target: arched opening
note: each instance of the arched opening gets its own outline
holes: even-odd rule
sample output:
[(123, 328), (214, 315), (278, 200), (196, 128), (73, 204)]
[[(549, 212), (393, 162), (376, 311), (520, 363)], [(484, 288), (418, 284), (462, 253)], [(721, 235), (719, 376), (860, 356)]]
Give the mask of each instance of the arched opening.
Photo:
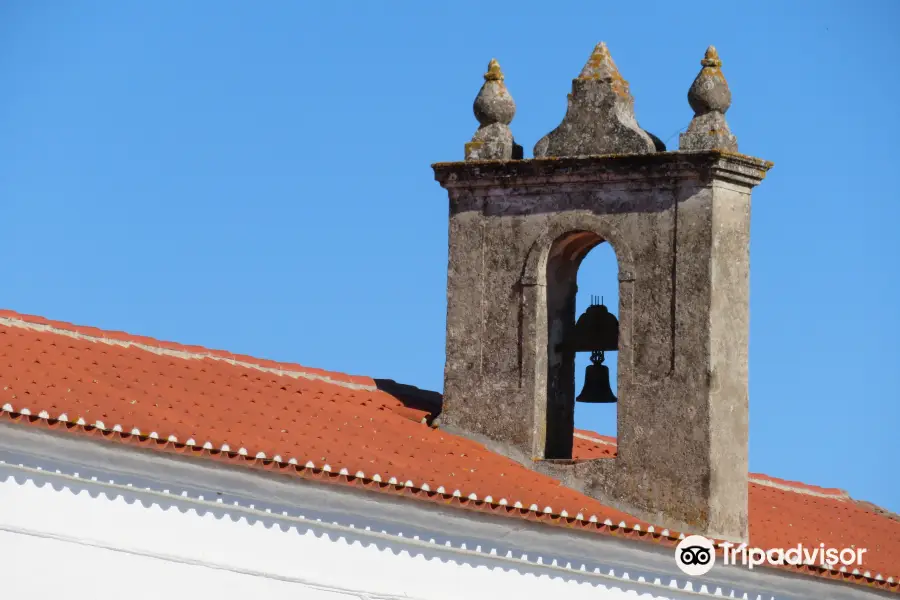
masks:
[[(543, 455), (546, 459), (573, 459), (574, 429), (584, 429), (615, 436), (617, 419), (618, 325), (613, 318), (611, 327), (615, 337), (604, 336), (596, 321), (588, 318), (579, 320), (593, 304), (591, 315), (604, 314), (601, 303), (616, 317), (619, 312), (619, 290), (618, 265), (614, 249), (595, 232), (577, 231), (558, 238), (551, 246), (546, 264), (547, 367), (546, 388), (546, 418)], [(585, 388), (589, 364), (594, 373), (587, 377), (591, 384)], [(604, 394), (606, 380), (610, 384)], [(600, 321), (609, 325), (609, 319)]]
[[(618, 317), (619, 310), (618, 267), (615, 253), (609, 243), (601, 243), (588, 253), (581, 263), (577, 276), (578, 291), (576, 297), (576, 315), (582, 315), (591, 304), (592, 296), (599, 296), (603, 304)], [(588, 403), (576, 402), (574, 418), (575, 428), (615, 437), (617, 433), (617, 403)], [(575, 353), (575, 391), (584, 389), (586, 368), (591, 364), (590, 353)], [(610, 387), (618, 399), (619, 395), (617, 383), (618, 363), (618, 351), (605, 354), (604, 365), (608, 366)]]

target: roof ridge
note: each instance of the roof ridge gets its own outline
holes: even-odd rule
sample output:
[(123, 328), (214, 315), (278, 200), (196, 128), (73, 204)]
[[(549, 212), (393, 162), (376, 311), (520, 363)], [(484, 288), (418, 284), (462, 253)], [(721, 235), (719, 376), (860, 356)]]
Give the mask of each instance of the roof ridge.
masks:
[(799, 494), (844, 501), (847, 501), (851, 499), (849, 495), (845, 490), (824, 488), (804, 483), (787, 480), (783, 480), (763, 474), (749, 473), (748, 478), (749, 482), (755, 484), (775, 488), (784, 491), (788, 491)]
[(900, 514), (894, 512), (868, 501), (856, 499), (851, 497), (850, 499), (858, 506), (870, 511), (879, 516), (883, 516), (899, 523), (900, 523)]
[[(804, 495), (847, 501), (852, 500), (848, 492), (838, 488), (827, 488), (793, 480), (784, 479), (760, 473), (748, 473), (749, 482), (755, 484)], [(613, 436), (609, 436), (588, 430), (575, 428), (574, 437), (600, 445), (617, 447), (617, 439)]]
[[(606, 445), (617, 446), (616, 438), (609, 436), (604, 436), (595, 432), (591, 432), (588, 430), (582, 430), (576, 429), (573, 435), (576, 438), (594, 442), (601, 445)], [(602, 439), (604, 438), (611, 438), (609, 439)]]
[(195, 346), (157, 340), (153, 338), (89, 327), (82, 327), (69, 323), (49, 320), (42, 317), (21, 314), (14, 311), (0, 309), (0, 325), (54, 334), (91, 342), (126, 347), (133, 347), (159, 355), (185, 359), (208, 359), (226, 362), (232, 365), (245, 367), (276, 375), (315, 380), (354, 390), (377, 391), (376, 382), (370, 378), (304, 367), (298, 364), (284, 363)]

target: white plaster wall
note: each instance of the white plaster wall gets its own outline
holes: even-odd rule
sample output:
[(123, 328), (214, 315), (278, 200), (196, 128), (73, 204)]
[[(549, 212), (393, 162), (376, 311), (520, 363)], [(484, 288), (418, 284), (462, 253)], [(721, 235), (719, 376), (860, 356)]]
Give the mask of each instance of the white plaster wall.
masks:
[(4, 599), (92, 598), (118, 590), (131, 599), (168, 597), (237, 599), (256, 598), (420, 598), (425, 599), (496, 598), (667, 598), (650, 592), (640, 594), (559, 575), (525, 573), (473, 557), (434, 556), (385, 542), (364, 543), (337, 532), (221, 514), (159, 502), (157, 498), (112, 496), (102, 490), (73, 492), (66, 481), (43, 484), (27, 475), (7, 473), (0, 485), (0, 563), (5, 573), (19, 575), (3, 578)]

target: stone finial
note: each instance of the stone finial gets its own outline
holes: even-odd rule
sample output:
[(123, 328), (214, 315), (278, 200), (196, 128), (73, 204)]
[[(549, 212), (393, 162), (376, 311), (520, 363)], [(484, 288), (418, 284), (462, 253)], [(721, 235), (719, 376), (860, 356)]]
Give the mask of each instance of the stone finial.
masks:
[(485, 82), (481, 88), (473, 104), (473, 111), (480, 125), (470, 142), (465, 145), (465, 160), (505, 160), (522, 158), (522, 148), (515, 143), (509, 125), (514, 118), (516, 106), (504, 83), (504, 77), (497, 59), (492, 59), (484, 76)]
[(508, 126), (514, 118), (516, 106), (514, 101), (503, 83), (505, 78), (498, 61), (493, 59), (489, 62), (488, 70), (484, 75), (485, 82), (475, 100), (473, 106), (475, 115), (481, 125), (486, 126), (495, 123), (501, 123)]
[(695, 114), (686, 132), (680, 135), (679, 149), (684, 150), (707, 150), (718, 149), (738, 152), (737, 138), (731, 133), (724, 115), (731, 105), (731, 94), (726, 80), (721, 70), (722, 63), (714, 46), (709, 46), (701, 63), (702, 68), (688, 91), (688, 101)]
[(568, 108), (562, 123), (536, 144), (534, 151), (535, 157), (592, 155), (626, 153), (635, 154), (653, 153), (657, 148), (652, 139), (639, 125), (634, 115), (634, 100), (630, 93), (629, 84), (621, 75), (605, 43), (601, 42), (595, 48), (578, 77), (573, 81), (572, 92), (568, 98)]

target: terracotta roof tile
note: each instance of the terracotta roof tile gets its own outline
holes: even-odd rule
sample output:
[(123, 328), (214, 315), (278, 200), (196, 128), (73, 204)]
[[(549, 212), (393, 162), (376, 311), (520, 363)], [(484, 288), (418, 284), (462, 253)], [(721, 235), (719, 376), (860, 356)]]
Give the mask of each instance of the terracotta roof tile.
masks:
[[(339, 483), (518, 518), (674, 544), (678, 534), (647, 533), (649, 524), (606, 506), (471, 441), (428, 426), (429, 412), (378, 389), (375, 380), (299, 366), (62, 323), (0, 310), (0, 414), (13, 421), (218, 460), (231, 461), (331, 483)], [(858, 546), (869, 548), (864, 562), (869, 578), (804, 567), (799, 570), (900, 591), (900, 523), (850, 499), (845, 492), (750, 474), (750, 545), (769, 548), (803, 545)], [(578, 459), (615, 457), (615, 438), (577, 429), (572, 454)], [(874, 581), (875, 575), (893, 576), (894, 584)], [(553, 515), (542, 514), (548, 506)]]

